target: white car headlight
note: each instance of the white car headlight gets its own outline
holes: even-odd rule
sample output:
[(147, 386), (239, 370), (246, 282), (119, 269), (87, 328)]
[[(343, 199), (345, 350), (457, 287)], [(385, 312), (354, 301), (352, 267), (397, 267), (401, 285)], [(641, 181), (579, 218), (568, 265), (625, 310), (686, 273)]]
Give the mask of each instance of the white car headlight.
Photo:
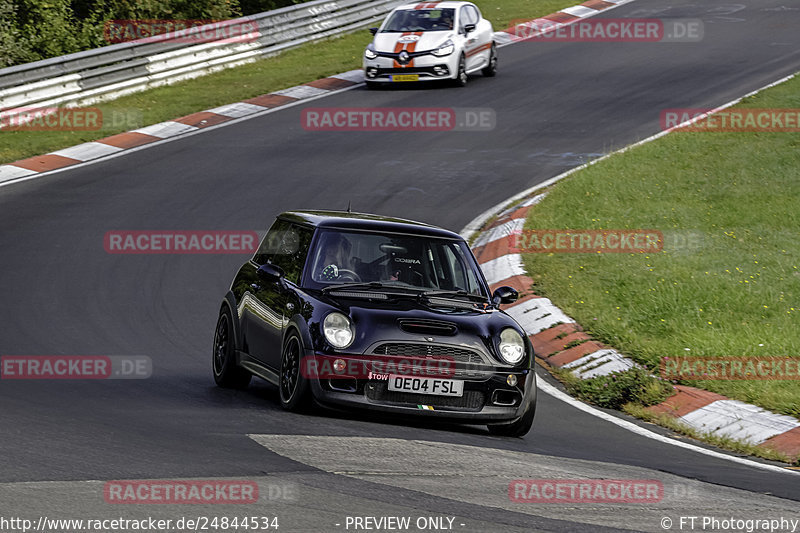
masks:
[(454, 44), (452, 40), (448, 40), (443, 44), (432, 52), (434, 56), (441, 57), (446, 56), (452, 54), (455, 49)]
[(372, 44), (370, 44), (365, 50), (364, 56), (368, 59), (374, 59), (378, 57), (378, 54), (375, 52)]
[(323, 329), (325, 337), (330, 344), (336, 348), (345, 348), (351, 344), (354, 338), (354, 328), (349, 318), (342, 313), (334, 312), (330, 312), (325, 318), (323, 322)]
[(513, 328), (507, 328), (501, 331), (498, 347), (502, 359), (508, 363), (513, 365), (519, 363), (524, 358), (525, 350), (524, 340), (520, 334)]

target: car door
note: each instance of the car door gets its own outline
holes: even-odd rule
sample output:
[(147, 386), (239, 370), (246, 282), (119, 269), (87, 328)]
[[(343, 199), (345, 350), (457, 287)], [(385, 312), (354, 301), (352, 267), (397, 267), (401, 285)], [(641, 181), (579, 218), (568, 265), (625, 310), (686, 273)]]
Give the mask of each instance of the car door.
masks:
[(479, 64), (488, 65), (491, 53), (491, 47), (494, 40), (494, 32), (491, 22), (482, 17), (480, 10), (475, 6), (470, 5), (470, 9), (474, 10), (474, 15), (478, 21), (476, 31), (478, 34), (477, 42), (480, 43), (480, 51), (478, 54), (481, 60)]
[(487, 36), (485, 26), (480, 24), (480, 15), (475, 6), (471, 5), (466, 5), (461, 7), (460, 28), (464, 32), (467, 25), (475, 25), (475, 29), (465, 35), (465, 47), (466, 65), (468, 72), (484, 65), (488, 62), (488, 55), (486, 51)]
[(288, 308), (293, 291), (299, 284), (313, 233), (310, 228), (279, 219), (273, 224), (254, 258), (257, 265), (269, 263), (280, 268), (285, 273), (282, 279), (273, 281), (257, 278), (251, 286), (250, 296), (244, 303), (244, 311), (242, 321), (250, 355), (275, 370), (279, 370), (283, 335), (289, 317), (294, 314), (294, 310)]

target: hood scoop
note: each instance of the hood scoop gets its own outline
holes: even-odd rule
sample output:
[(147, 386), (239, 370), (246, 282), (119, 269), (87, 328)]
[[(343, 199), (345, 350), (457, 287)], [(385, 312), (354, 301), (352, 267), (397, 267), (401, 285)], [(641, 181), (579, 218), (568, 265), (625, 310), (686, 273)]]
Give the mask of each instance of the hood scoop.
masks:
[(408, 333), (425, 335), (446, 336), (455, 336), (458, 330), (456, 324), (449, 322), (433, 320), (419, 319), (399, 319), (399, 325), (400, 329)]

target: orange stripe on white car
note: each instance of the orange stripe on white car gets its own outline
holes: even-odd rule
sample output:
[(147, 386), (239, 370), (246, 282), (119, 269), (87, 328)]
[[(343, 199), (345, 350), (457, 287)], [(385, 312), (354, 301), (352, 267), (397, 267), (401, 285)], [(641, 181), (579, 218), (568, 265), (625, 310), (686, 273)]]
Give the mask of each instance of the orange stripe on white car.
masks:
[[(400, 42), (403, 37), (412, 36), (420, 37), (424, 32), (405, 32), (399, 37), (393, 52), (398, 53), (404, 50), (410, 53), (414, 52), (418, 42), (417, 40), (410, 42)], [(405, 65), (400, 64), (396, 59), (393, 62), (393, 68), (409, 68), (414, 66), (414, 60), (412, 59)]]
[(490, 48), (491, 48), (491, 42), (489, 43), (483, 44), (466, 51), (466, 57), (470, 57), (483, 51)]

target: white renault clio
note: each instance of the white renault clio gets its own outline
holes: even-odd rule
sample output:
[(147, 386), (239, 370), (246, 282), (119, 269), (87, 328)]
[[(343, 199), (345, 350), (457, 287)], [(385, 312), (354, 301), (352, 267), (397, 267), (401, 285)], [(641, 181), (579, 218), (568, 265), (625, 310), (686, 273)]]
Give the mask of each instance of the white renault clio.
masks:
[(482, 17), (479, 9), (473, 3), (457, 1), (442, 1), (407, 4), (394, 9), (379, 28), (369, 29), (375, 36), (365, 51), (363, 65), (367, 86), (372, 88), (384, 84), (438, 80), (452, 80), (460, 87), (467, 83), (468, 75), (480, 70), (486, 76), (495, 76), (497, 68), (497, 52), (491, 23)]

